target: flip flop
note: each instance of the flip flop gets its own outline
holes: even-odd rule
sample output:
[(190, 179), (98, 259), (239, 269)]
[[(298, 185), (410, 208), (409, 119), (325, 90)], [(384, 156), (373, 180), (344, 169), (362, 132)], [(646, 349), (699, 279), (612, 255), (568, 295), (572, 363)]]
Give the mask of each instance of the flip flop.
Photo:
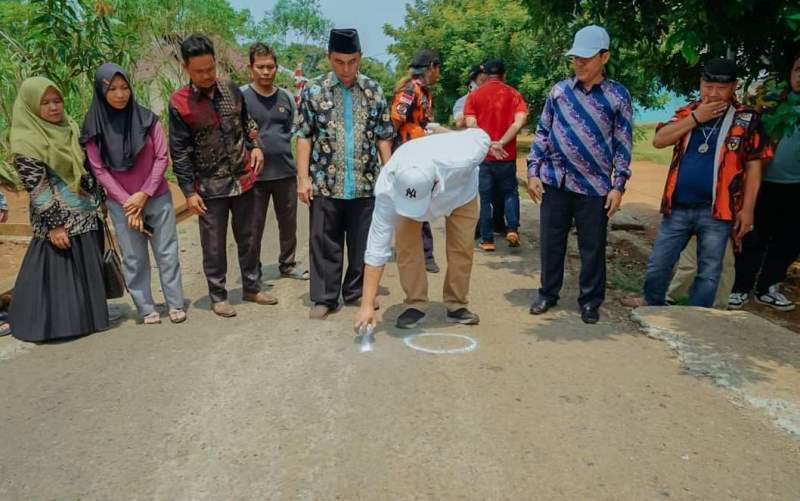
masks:
[(288, 271), (279, 273), (282, 277), (305, 281), (310, 279), (309, 271), (305, 270), (301, 272), (295, 267), (291, 267)]

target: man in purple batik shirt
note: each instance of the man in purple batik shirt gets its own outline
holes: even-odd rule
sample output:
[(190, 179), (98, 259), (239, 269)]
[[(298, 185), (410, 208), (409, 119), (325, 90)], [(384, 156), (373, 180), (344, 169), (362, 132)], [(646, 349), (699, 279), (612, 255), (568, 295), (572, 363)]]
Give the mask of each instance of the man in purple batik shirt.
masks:
[(530, 307), (530, 313), (536, 315), (544, 313), (558, 302), (563, 277), (567, 238), (574, 219), (581, 262), (579, 303), (583, 322), (593, 324), (599, 320), (599, 308), (605, 297), (605, 255), (608, 219), (618, 210), (630, 172), (633, 114), (630, 94), (623, 85), (606, 77), (605, 66), (609, 59), (609, 37), (605, 29), (598, 26), (589, 26), (576, 33), (572, 49), (567, 54), (571, 59), (575, 77), (559, 82), (552, 88), (541, 115), (528, 161), (528, 192), (535, 202), (540, 202), (541, 284), (537, 298)]

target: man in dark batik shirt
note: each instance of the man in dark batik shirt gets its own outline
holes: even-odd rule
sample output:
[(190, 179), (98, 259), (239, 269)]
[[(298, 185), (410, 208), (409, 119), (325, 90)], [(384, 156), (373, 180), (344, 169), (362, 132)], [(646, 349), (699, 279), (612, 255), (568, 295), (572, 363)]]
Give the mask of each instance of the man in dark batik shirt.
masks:
[(190, 78), (190, 84), (180, 89), (172, 95), (169, 103), (170, 147), (174, 172), (191, 211), (199, 216), (200, 233), (204, 268), (214, 313), (224, 317), (236, 316), (236, 312), (227, 300), (226, 280), (227, 268), (226, 241), (229, 213), (237, 246), (243, 286), (243, 300), (262, 304), (276, 304), (278, 300), (260, 289), (260, 282), (258, 233), (253, 222), (256, 209), (252, 188), (256, 177), (263, 167), (264, 160), (256, 123), (250, 118), (240, 89), (231, 82), (217, 79), (213, 44), (206, 36), (192, 35), (182, 42), (181, 51), (185, 69)]

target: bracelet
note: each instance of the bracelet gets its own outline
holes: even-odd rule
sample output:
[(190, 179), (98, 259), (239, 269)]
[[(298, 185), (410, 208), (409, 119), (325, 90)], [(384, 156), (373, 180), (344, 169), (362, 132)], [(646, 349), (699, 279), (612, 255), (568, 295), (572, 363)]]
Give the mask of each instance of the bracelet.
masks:
[(696, 126), (699, 126), (700, 124), (700, 123), (696, 116), (694, 111), (691, 112), (691, 117), (692, 117), (694, 121)]

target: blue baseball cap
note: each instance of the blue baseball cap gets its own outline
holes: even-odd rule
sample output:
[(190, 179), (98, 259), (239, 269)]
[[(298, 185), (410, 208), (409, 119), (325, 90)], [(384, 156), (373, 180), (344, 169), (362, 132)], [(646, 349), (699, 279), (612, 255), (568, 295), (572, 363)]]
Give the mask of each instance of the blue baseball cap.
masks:
[(575, 35), (573, 45), (571, 49), (565, 54), (568, 56), (587, 58), (593, 57), (602, 50), (609, 50), (610, 38), (606, 30), (600, 26), (590, 25), (579, 30)]

